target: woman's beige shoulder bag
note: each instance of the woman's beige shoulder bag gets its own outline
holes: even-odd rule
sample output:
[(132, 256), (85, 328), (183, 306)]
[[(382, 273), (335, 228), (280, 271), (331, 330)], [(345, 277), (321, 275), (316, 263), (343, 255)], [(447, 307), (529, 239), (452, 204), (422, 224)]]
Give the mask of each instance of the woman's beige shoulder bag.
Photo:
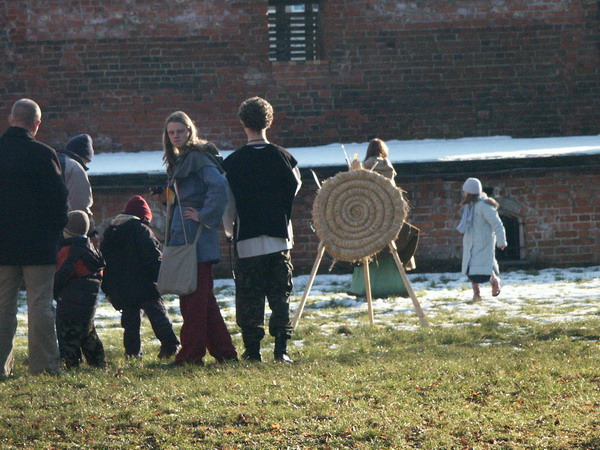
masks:
[(203, 227), (202, 223), (199, 224), (194, 240), (191, 242), (188, 241), (182, 209), (176, 182), (174, 186), (183, 228), (185, 244), (176, 246), (168, 246), (169, 237), (169, 230), (165, 230), (165, 245), (163, 249), (162, 258), (157, 284), (157, 288), (161, 295), (168, 294), (173, 294), (181, 296), (188, 295), (194, 292), (197, 287), (197, 255), (196, 246)]

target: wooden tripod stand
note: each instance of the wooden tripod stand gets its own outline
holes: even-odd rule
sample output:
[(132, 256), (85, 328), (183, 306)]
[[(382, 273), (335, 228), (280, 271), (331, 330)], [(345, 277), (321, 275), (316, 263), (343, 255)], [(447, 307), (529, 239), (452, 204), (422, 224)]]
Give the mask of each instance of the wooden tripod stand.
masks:
[[(407, 276), (403, 265), (398, 255), (395, 242), (392, 240), (388, 245), (389, 248), (407, 291), (412, 301), (413, 305), (422, 327), (427, 327), (428, 323), (417, 298)], [(323, 242), (320, 242), (317, 252), (317, 256), (312, 268), (311, 273), (302, 298), (301, 302), (292, 322), (293, 329), (296, 328), (301, 317), (309, 294), (325, 251), (325, 246)], [(363, 258), (363, 262), (368, 312), (370, 323), (374, 325), (374, 318), (372, 304), (371, 286), (370, 279), (369, 262), (368, 258)]]

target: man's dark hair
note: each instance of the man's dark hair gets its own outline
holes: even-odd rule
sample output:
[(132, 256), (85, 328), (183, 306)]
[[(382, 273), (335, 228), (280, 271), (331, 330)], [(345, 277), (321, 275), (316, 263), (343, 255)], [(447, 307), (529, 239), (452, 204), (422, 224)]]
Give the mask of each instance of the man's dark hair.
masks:
[(240, 105), (238, 115), (244, 126), (254, 131), (259, 132), (264, 129), (268, 129), (271, 125), (273, 120), (273, 107), (265, 100), (259, 97), (254, 97), (246, 100)]

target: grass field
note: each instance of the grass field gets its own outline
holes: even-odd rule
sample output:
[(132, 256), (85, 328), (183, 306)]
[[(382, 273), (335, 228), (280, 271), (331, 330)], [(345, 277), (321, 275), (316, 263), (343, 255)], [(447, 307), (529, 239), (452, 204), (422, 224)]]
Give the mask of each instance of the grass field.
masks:
[[(110, 367), (99, 371), (85, 367), (57, 376), (28, 376), (26, 366), (26, 332), (22, 314), (18, 336), (16, 376), (0, 380), (0, 448), (397, 448), (600, 448), (600, 319), (596, 276), (584, 273), (574, 278), (561, 273), (555, 283), (572, 283), (572, 292), (589, 291), (570, 307), (555, 297), (560, 290), (554, 286), (534, 301), (522, 298), (519, 315), (511, 308), (489, 308), (468, 302), (468, 292), (442, 276), (413, 278), (431, 326), (421, 330), (406, 300), (376, 301), (376, 326), (369, 326), (363, 302), (345, 303), (348, 278), (320, 278), (315, 285), (315, 296), (293, 339), (290, 352), (296, 362), (289, 366), (272, 362), (272, 339), (265, 340), (263, 364), (235, 363), (221, 366), (208, 357), (206, 367), (176, 367), (155, 358), (159, 346), (144, 320), (144, 358), (138, 361), (124, 360), (118, 319), (104, 303), (99, 309), (98, 330), (107, 350)], [(236, 345), (241, 349), (241, 339), (232, 320), (231, 282), (216, 283), (219, 297)], [(177, 328), (180, 323), (175, 300), (168, 301)], [(514, 306), (508, 287), (503, 301)], [(297, 296), (301, 295), (302, 279), (298, 280)], [(435, 278), (436, 286), (425, 287)]]

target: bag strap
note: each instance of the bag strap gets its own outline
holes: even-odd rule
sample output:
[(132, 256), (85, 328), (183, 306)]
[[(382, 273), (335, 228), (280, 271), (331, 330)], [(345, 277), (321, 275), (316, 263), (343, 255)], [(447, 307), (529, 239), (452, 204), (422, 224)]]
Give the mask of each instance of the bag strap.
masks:
[[(181, 218), (181, 222), (184, 235), (185, 243), (186, 245), (189, 244), (186, 231), (185, 223), (182, 211), (182, 208), (180, 200), (178, 188), (176, 179), (174, 181), (175, 193), (178, 205)], [(202, 231), (203, 225), (201, 222), (199, 222), (194, 241), (194, 244), (196, 244)]]
[(185, 244), (187, 245), (189, 243), (187, 237), (187, 236), (184, 219), (183, 215), (182, 210), (178, 188), (177, 182), (178, 181), (174, 180), (174, 185), (175, 193), (178, 205), (181, 218), (182, 227), (184, 235)]

